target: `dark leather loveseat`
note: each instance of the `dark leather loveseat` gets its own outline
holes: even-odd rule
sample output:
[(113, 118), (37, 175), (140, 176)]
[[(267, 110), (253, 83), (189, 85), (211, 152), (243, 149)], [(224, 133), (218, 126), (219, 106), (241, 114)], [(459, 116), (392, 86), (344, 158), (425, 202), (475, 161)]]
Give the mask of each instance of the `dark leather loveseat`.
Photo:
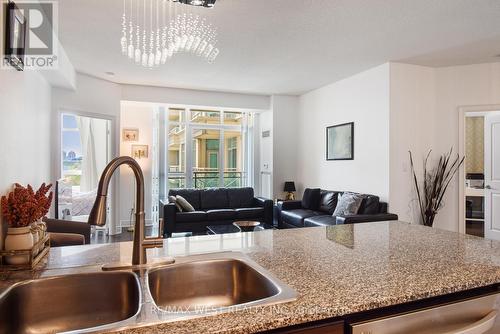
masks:
[(235, 221), (242, 220), (251, 220), (258, 221), (269, 224), (273, 224), (273, 204), (272, 200), (254, 197), (254, 192), (253, 188), (213, 188), (209, 189), (173, 189), (169, 191), (169, 196), (174, 196), (179, 195), (186, 199), (194, 208), (195, 212), (179, 212), (175, 204), (162, 201), (163, 208), (164, 230), (164, 236), (170, 237), (172, 233), (179, 232), (206, 232), (206, 227), (210, 225), (220, 225), (231, 224)]
[(387, 203), (381, 202), (377, 196), (371, 195), (363, 195), (363, 200), (357, 214), (353, 215), (337, 216), (333, 216), (338, 200), (338, 195), (343, 193), (336, 191), (320, 190), (319, 202), (314, 203), (310, 203), (308, 208), (303, 206), (303, 201), (287, 201), (278, 203), (279, 215), (279, 228), (286, 228), (309, 227), (367, 222), (397, 220), (398, 216), (387, 212)]

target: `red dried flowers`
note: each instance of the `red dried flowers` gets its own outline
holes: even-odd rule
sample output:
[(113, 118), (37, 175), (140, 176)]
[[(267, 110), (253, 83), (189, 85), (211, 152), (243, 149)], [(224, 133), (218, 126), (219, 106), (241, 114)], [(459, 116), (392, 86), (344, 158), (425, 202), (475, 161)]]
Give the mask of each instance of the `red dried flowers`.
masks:
[(2, 196), (1, 200), (2, 214), (3, 216), (11, 227), (24, 227), (29, 225), (44, 217), (48, 212), (51, 205), (53, 194), (52, 192), (48, 193), (53, 184), (46, 185), (44, 182), (35, 193), (30, 184), (26, 187), (16, 183), (12, 192), (11, 192), (6, 196)]

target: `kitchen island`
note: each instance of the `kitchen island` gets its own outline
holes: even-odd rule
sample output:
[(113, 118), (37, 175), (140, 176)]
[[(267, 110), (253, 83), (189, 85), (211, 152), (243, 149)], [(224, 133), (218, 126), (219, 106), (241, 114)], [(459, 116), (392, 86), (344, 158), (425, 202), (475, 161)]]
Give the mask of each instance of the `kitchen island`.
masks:
[[(268, 331), (284, 331), (288, 328), (314, 327), (318, 324), (326, 324), (341, 331), (343, 319), (360, 314), (393, 308), (447, 296), (467, 296), (497, 291), (500, 283), (500, 242), (395, 221), (285, 230), (267, 230), (256, 232), (166, 239), (163, 248), (148, 250), (148, 259), (172, 256), (182, 261), (184, 257), (207, 253), (228, 252), (241, 252), (297, 292), (297, 299), (287, 303), (270, 306), (263, 306), (191, 319), (163, 322), (159, 320), (147, 296), (143, 296), (143, 310), (134, 325), (115, 329), (120, 333), (250, 333)], [(110, 244), (52, 248), (46, 266), (33, 272), (1, 273), (0, 291), (17, 282), (27, 279), (68, 274), (100, 271), (101, 264), (131, 260), (132, 242)]]

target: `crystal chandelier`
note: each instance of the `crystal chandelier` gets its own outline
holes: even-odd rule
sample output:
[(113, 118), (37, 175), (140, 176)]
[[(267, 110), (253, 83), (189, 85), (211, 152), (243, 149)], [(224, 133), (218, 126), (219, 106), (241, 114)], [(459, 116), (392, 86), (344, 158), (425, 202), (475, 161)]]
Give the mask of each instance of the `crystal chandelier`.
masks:
[(120, 42), (122, 53), (132, 61), (145, 67), (152, 68), (164, 64), (176, 54), (189, 53), (203, 58), (210, 63), (214, 62), (220, 52), (217, 46), (217, 29), (203, 17), (191, 11), (192, 7), (187, 5), (209, 7), (214, 7), (215, 0), (123, 0), (122, 35)]

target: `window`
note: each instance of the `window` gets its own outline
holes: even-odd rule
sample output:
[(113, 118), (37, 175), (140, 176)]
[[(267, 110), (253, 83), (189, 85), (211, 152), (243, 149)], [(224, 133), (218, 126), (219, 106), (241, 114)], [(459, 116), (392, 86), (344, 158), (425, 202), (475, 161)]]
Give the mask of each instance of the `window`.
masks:
[(245, 115), (240, 112), (224, 112), (224, 124), (229, 125), (242, 125), (243, 123), (243, 116)]
[(167, 164), (166, 173), (166, 189), (192, 187), (196, 188), (219, 187), (242, 187), (248, 185), (247, 172), (248, 161), (253, 161), (253, 157), (245, 156), (248, 127), (248, 122), (252, 117), (250, 113), (235, 111), (209, 110), (182, 108), (171, 108), (163, 111), (167, 114), (164, 118), (166, 123), (164, 126), (167, 130), (168, 135), (164, 144), (168, 153), (166, 159)]
[(220, 116), (220, 112), (218, 111), (204, 110), (191, 110), (191, 122), (193, 123), (208, 124), (219, 124), (221, 123)]
[(74, 187), (79, 187), (82, 173), (82, 150), (80, 137), (80, 133), (78, 129), (76, 117), (74, 115), (66, 114), (62, 114), (61, 143), (61, 148), (62, 173), (62, 177), (66, 179), (67, 183)]
[(238, 152), (237, 143), (238, 141), (236, 137), (232, 137), (234, 138), (229, 138), (227, 142), (228, 158), (228, 167), (229, 169), (233, 169), (237, 168), (237, 156)]
[(219, 162), (220, 136), (221, 130), (193, 128), (192, 131), (193, 141), (192, 164), (191, 172), (192, 187), (199, 188), (218, 187), (220, 179)]

